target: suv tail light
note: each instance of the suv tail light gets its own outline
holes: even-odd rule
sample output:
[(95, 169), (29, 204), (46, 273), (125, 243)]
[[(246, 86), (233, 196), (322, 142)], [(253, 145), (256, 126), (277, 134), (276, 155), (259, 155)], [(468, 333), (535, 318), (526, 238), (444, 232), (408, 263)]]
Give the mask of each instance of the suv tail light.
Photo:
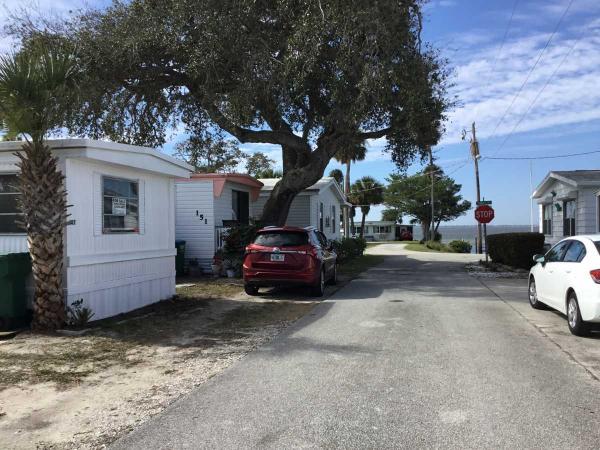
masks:
[(592, 278), (595, 283), (600, 284), (600, 269), (598, 269), (590, 271), (590, 274)]

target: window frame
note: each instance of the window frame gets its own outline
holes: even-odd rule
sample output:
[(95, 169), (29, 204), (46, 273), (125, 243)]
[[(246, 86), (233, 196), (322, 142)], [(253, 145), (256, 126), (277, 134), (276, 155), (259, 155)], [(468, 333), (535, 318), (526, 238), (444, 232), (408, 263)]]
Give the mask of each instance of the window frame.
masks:
[[(134, 234), (141, 235), (141, 195), (140, 191), (142, 184), (139, 179), (134, 179), (110, 175), (100, 175), (100, 186), (101, 202), (100, 206), (101, 210), (101, 235), (132, 235)], [(105, 197), (115, 197), (105, 195), (105, 180), (109, 179), (124, 182), (133, 183), (137, 184), (137, 226), (132, 229), (125, 229), (120, 230), (116, 229), (113, 231), (109, 228), (105, 227), (105, 221), (104, 223), (105, 216), (113, 216), (113, 214), (105, 214)], [(133, 199), (133, 197), (127, 197), (127, 201)]]
[[(552, 263), (563, 262), (564, 258), (565, 255), (573, 240), (563, 240), (552, 246), (545, 255), (545, 262), (548, 263)], [(548, 255), (557, 247), (560, 245), (565, 245), (565, 247), (562, 251), (561, 255), (559, 256), (561, 257), (556, 260), (552, 260), (552, 261), (548, 259)]]
[[(576, 223), (577, 205), (576, 200), (563, 200), (563, 236), (565, 237), (576, 236)], [(567, 204), (573, 204), (573, 217), (567, 217)]]
[[(547, 236), (552, 236), (553, 214), (553, 206), (550, 202), (550, 204), (542, 204), (542, 233)], [(549, 211), (549, 217), (550, 218), (546, 219), (546, 211)]]
[[(0, 235), (11, 236), (27, 236), (26, 230), (23, 229), (22, 231), (0, 231)], [(15, 220), (19, 216), (23, 217), (25, 215), (17, 208), (17, 212), (13, 213), (9, 212), (5, 213), (0, 212), (0, 216), (15, 216)], [(19, 172), (4, 172), (0, 174), (0, 176), (14, 176), (18, 182)], [(0, 195), (10, 195), (14, 196), (18, 198), (22, 195), (20, 192), (16, 192), (4, 193), (0, 192)]]

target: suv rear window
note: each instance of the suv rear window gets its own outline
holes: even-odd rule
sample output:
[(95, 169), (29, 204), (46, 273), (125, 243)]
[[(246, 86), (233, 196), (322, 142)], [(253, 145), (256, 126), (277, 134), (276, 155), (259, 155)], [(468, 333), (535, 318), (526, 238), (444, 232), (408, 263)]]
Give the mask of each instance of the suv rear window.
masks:
[(254, 244), (270, 247), (291, 247), (300, 246), (308, 244), (308, 237), (307, 233), (298, 231), (299, 232), (289, 231), (270, 231), (268, 232), (261, 232), (255, 237)]

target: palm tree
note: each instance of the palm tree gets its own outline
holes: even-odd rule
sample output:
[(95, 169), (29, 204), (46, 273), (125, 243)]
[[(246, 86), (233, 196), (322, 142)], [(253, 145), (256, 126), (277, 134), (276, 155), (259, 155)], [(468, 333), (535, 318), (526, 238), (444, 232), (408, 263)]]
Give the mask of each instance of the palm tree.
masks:
[(328, 176), (335, 179), (337, 183), (341, 186), (343, 186), (344, 181), (344, 177), (343, 172), (339, 169), (334, 169), (330, 171)]
[(365, 220), (370, 210), (371, 205), (377, 205), (383, 203), (384, 199), (384, 186), (376, 180), (368, 175), (358, 180), (351, 186), (350, 197), (352, 203), (360, 207), (362, 215), (360, 238), (364, 237)]
[(24, 140), (22, 151), (18, 153), (20, 207), (23, 214), (22, 225), (26, 231), (32, 262), (32, 270), (35, 284), (33, 328), (41, 330), (54, 329), (64, 324), (66, 316), (63, 287), (63, 234), (67, 216), (66, 192), (63, 175), (58, 168), (58, 161), (45, 143), (45, 138), (49, 132), (61, 126), (68, 102), (72, 100), (76, 89), (77, 70), (74, 58), (66, 48), (38, 41), (12, 55), (0, 57), (0, 118), (7, 137), (14, 138), (21, 136)]
[[(350, 187), (351, 180), (350, 176), (351, 164), (365, 159), (366, 155), (366, 148), (363, 141), (352, 146), (350, 146), (338, 151), (334, 158), (341, 163), (346, 165), (346, 173), (343, 178), (344, 182), (344, 192), (349, 200), (351, 188)], [(349, 212), (345, 207), (343, 211), (344, 215), (343, 222), (345, 236), (350, 237), (349, 229), (354, 229), (354, 208)]]

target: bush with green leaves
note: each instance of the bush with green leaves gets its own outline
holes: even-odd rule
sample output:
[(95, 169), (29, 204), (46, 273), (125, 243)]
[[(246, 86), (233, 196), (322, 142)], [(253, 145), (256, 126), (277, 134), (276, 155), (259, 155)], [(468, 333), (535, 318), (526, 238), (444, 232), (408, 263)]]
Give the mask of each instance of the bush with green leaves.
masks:
[(429, 241), (425, 242), (425, 246), (430, 249), (436, 251), (444, 252), (448, 250), (448, 249), (445, 245), (438, 241), (434, 240), (433, 241)]
[(454, 240), (450, 242), (446, 245), (454, 252), (459, 253), (470, 253), (472, 249), (472, 245), (468, 241), (462, 240)]
[(255, 224), (245, 225), (244, 223), (230, 227), (224, 239), (223, 254), (223, 262), (227, 261), (227, 266), (235, 271), (237, 275), (241, 275), (241, 269), (246, 246), (252, 242), (257, 232), (261, 227)]
[(359, 238), (343, 238), (338, 241), (333, 241), (334, 250), (336, 251), (337, 255), (337, 259), (339, 263), (343, 264), (343, 263), (356, 257), (362, 256), (366, 248), (367, 244), (365, 239)]
[(528, 269), (532, 267), (534, 263), (532, 259), (533, 255), (543, 253), (544, 241), (545, 239), (543, 233), (531, 232), (517, 232), (515, 233), (506, 233), (489, 235), (487, 239), (489, 255), (493, 262), (519, 268)]

